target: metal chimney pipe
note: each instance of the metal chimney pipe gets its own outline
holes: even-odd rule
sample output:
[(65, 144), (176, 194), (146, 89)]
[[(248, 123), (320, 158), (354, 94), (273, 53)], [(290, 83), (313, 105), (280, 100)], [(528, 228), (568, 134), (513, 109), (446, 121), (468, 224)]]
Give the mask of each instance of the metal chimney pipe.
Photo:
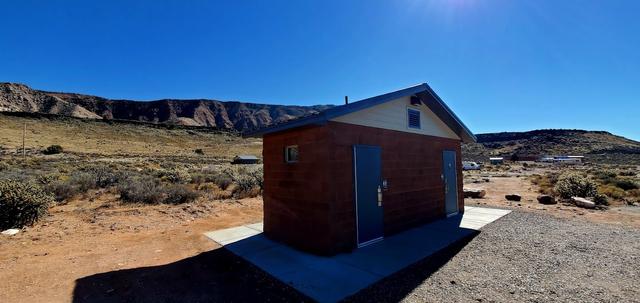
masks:
[(348, 104), (349, 100), (348, 101), (348, 96), (346, 96), (344, 97), (345, 103), (345, 105)]

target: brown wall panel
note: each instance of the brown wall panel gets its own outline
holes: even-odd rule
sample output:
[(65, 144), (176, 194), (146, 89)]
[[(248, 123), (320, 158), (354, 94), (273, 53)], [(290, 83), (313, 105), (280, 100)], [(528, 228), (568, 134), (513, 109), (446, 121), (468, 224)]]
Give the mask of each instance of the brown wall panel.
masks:
[[(442, 175), (442, 150), (453, 150), (457, 153), (459, 210), (463, 212), (462, 179), (460, 141), (451, 139), (374, 128), (336, 122), (330, 122), (325, 125), (296, 129), (264, 136), (263, 154), (265, 171), (264, 208), (265, 235), (289, 244), (300, 249), (320, 254), (331, 254), (352, 249), (356, 246), (356, 230), (353, 179), (353, 145), (359, 144), (380, 146), (382, 150), (382, 176), (389, 182), (389, 189), (383, 193), (385, 236), (444, 217), (445, 213)], [(289, 164), (284, 162), (284, 148), (288, 145), (299, 145), (299, 163)]]

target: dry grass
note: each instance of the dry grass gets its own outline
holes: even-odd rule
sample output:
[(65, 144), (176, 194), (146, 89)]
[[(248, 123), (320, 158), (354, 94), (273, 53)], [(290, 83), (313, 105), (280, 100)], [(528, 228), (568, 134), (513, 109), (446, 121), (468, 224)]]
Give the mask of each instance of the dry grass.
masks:
[(197, 156), (196, 150), (200, 148), (205, 156), (229, 159), (237, 154), (249, 154), (260, 155), (262, 147), (261, 139), (244, 139), (236, 135), (217, 132), (201, 128), (176, 128), (130, 123), (108, 123), (104, 121), (74, 119), (70, 118), (20, 117), (0, 114), (0, 146), (5, 152), (14, 153), (22, 146), (22, 139), (23, 127), (27, 124), (26, 141), (26, 147), (32, 152), (40, 151), (51, 145), (61, 145), (66, 152), (105, 155), (189, 156)]
[[(238, 154), (261, 155), (262, 141), (257, 139), (244, 139), (236, 134), (220, 132), (202, 128), (176, 128), (136, 123), (116, 123), (68, 118), (36, 117), (22, 117), (0, 114), (0, 180), (7, 179), (36, 184), (55, 196), (59, 202), (66, 203), (74, 199), (85, 200), (88, 192), (97, 190), (107, 194), (115, 193), (123, 203), (168, 203), (173, 204), (189, 202), (197, 199), (210, 201), (254, 197), (262, 193), (262, 165), (245, 165), (241, 167), (230, 164), (231, 158)], [(22, 143), (22, 127), (27, 123), (26, 145), (29, 152), (25, 159), (18, 151)], [(45, 155), (42, 151), (49, 145), (61, 145), (64, 151), (54, 155)]]

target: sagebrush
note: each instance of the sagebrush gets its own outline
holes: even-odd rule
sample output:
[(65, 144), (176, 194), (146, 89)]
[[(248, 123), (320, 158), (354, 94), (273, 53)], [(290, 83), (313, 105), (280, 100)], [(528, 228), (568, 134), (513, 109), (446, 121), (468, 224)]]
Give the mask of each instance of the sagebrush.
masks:
[(559, 176), (557, 181), (554, 187), (554, 191), (563, 198), (570, 198), (574, 196), (581, 197), (592, 197), (597, 194), (597, 190), (596, 183), (587, 177), (579, 173), (569, 172), (570, 173), (565, 173)]
[(14, 228), (18, 228), (35, 223), (43, 216), (47, 213), (49, 205), (53, 202), (53, 197), (36, 184), (14, 180), (0, 180), (0, 229)]

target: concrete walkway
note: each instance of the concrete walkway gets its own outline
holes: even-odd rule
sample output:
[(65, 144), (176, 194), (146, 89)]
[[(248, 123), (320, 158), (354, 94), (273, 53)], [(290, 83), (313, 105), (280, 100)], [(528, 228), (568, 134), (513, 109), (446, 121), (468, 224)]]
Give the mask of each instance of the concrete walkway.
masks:
[(355, 293), (377, 281), (429, 256), (461, 239), (476, 233), (484, 226), (511, 212), (507, 210), (473, 207), (465, 207), (464, 215), (457, 215), (406, 231), (386, 238), (382, 241), (357, 249), (350, 253), (341, 254), (331, 257), (321, 257), (298, 251), (287, 246), (267, 239), (262, 233), (262, 223), (258, 223), (205, 233), (206, 236), (285, 283), (293, 287), (302, 293), (320, 302), (335, 302)]

